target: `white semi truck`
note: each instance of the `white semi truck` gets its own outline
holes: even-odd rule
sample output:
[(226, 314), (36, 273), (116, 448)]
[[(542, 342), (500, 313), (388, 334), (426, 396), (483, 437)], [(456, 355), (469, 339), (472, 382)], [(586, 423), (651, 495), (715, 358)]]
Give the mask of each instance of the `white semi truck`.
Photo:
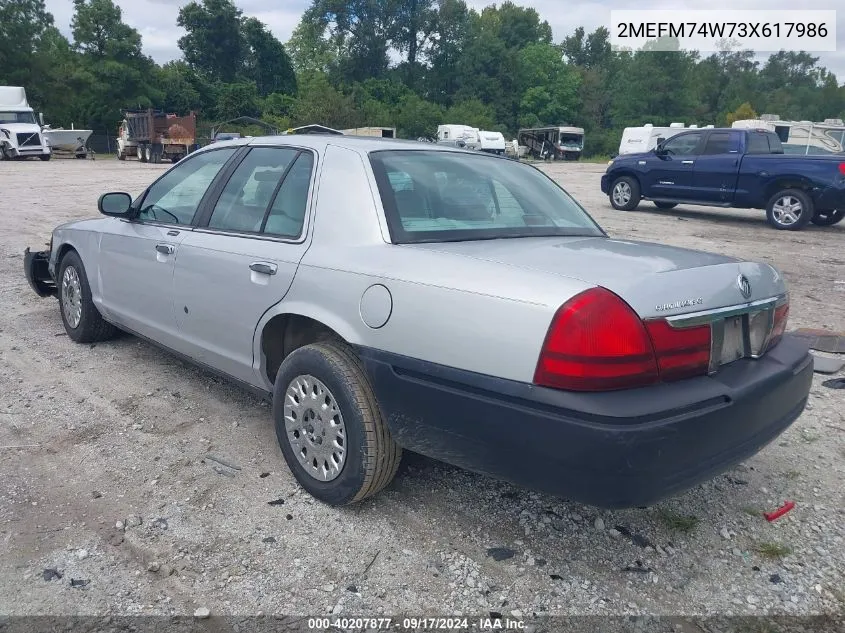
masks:
[(7, 159), (20, 159), (32, 157), (37, 157), (44, 161), (50, 160), (52, 154), (49, 142), (42, 132), (41, 115), (36, 118), (35, 112), (28, 104), (24, 87), (15, 86), (0, 86), (0, 160)]

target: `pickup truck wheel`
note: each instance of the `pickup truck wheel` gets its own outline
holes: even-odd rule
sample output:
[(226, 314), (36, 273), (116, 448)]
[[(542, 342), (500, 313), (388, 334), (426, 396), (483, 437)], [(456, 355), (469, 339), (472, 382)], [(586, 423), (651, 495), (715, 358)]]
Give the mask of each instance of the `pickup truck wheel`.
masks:
[(659, 209), (664, 210), (668, 210), (673, 208), (677, 206), (677, 203), (659, 202), (654, 202), (655, 206)]
[(817, 211), (811, 221), (818, 226), (829, 226), (837, 224), (845, 218), (845, 209), (838, 210)]
[(630, 211), (635, 209), (638, 205), (641, 199), (639, 182), (636, 179), (628, 176), (623, 176), (613, 182), (609, 196), (611, 204), (614, 209)]
[(117, 329), (103, 319), (93, 302), (85, 270), (80, 257), (75, 251), (70, 251), (60, 260), (58, 277), (59, 283), (58, 293), (63, 324), (69, 337), (77, 343), (89, 343), (103, 341), (113, 337)]
[(814, 215), (813, 201), (807, 193), (799, 189), (785, 189), (774, 194), (770, 199), (766, 207), (767, 221), (775, 228), (781, 230), (799, 230), (805, 227), (812, 219)]
[(273, 393), (273, 413), (277, 438), (286, 462), (300, 485), (314, 497), (330, 505), (337, 506), (356, 502), (377, 493), (392, 481), (401, 460), (401, 449), (393, 440), (360, 361), (346, 345), (334, 342), (321, 342), (300, 347), (287, 356), (279, 368)]

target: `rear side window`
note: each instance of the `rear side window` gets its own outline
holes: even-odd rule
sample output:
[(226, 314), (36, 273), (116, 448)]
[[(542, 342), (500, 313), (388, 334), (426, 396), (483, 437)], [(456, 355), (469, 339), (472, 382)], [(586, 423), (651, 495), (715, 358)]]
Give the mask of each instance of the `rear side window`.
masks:
[(752, 132), (748, 134), (748, 143), (747, 154), (784, 154), (783, 146), (778, 136), (774, 133), (758, 132)]
[(208, 224), (209, 228), (240, 232), (259, 232), (266, 213), (284, 173), (298, 155), (298, 150), (291, 148), (254, 148), (246, 156), (229, 179), (216, 204)]
[(708, 138), (703, 153), (705, 155), (711, 155), (733, 153), (739, 152), (739, 135), (735, 133), (725, 132), (712, 132)]
[(271, 207), (262, 232), (268, 234), (285, 237), (298, 237), (302, 231), (307, 207), (308, 196), (314, 159), (310, 152), (302, 152), (296, 160), (285, 176)]

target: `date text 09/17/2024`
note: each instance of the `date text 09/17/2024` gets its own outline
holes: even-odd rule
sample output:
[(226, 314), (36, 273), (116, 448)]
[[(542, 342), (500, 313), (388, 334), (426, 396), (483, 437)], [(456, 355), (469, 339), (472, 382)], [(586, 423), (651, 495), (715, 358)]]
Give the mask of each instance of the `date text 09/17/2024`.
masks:
[(360, 628), (384, 631), (392, 630), (399, 631), (448, 631), (463, 630), (486, 631), (511, 630), (525, 630), (525, 623), (521, 618), (509, 617), (491, 613), (490, 616), (474, 618), (462, 617), (405, 617), (401, 618), (379, 617), (325, 617), (309, 618), (307, 623), (310, 630), (321, 631), (338, 628), (344, 630), (351, 628), (356, 629)]

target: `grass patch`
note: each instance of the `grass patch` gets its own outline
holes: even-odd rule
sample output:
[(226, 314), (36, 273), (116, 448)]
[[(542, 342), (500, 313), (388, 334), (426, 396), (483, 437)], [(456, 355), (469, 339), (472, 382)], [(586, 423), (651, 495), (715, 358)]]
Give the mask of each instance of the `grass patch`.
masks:
[(678, 532), (688, 533), (694, 530), (700, 524), (700, 519), (693, 515), (684, 515), (670, 510), (662, 509), (659, 514), (660, 519), (670, 530)]
[(755, 545), (755, 551), (763, 557), (771, 559), (780, 559), (792, 553), (792, 549), (789, 547), (780, 543), (770, 542), (763, 542)]

